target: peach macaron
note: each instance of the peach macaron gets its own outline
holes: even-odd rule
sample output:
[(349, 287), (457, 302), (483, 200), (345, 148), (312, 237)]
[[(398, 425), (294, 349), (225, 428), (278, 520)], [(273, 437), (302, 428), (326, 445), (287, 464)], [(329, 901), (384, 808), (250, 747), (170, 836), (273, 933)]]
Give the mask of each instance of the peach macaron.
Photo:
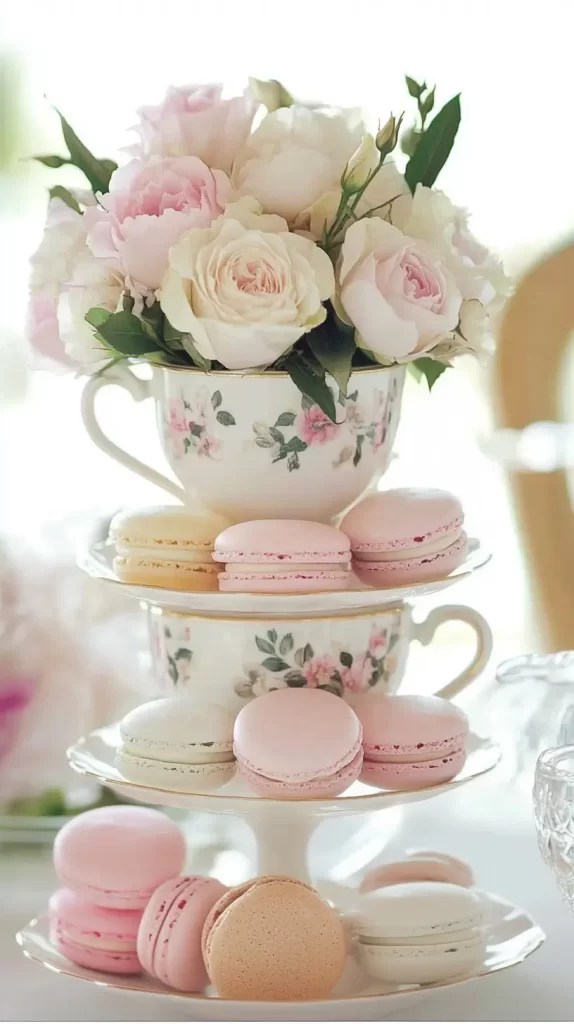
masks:
[(346, 945), (343, 925), (336, 911), (311, 887), (296, 879), (280, 876), (262, 876), (227, 892), (214, 904), (205, 921), (202, 938), (203, 955), (208, 974), (220, 997), (231, 999), (270, 1001), (316, 1000), (327, 998), (343, 972), (346, 955)]

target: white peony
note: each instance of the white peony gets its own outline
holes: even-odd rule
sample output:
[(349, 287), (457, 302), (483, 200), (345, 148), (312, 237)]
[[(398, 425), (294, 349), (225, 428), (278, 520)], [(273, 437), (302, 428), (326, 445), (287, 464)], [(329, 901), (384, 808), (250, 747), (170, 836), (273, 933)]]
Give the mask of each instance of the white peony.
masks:
[(464, 300), (478, 299), (483, 305), (497, 308), (509, 291), (509, 281), (505, 274), (501, 263), (485, 247), (481, 245), (469, 229), (467, 211), (454, 205), (443, 192), (418, 185), (410, 205), (398, 207), (393, 222), (406, 234), (423, 240), (433, 248), (452, 273)]
[(77, 260), (86, 249), (86, 238), (87, 228), (82, 214), (75, 211), (59, 198), (51, 198), (49, 202), (43, 236), (39, 246), (30, 259), (31, 268), (30, 285), (31, 294), (49, 295), (54, 298), (58, 297), (64, 285), (71, 277)]
[(279, 214), (290, 223), (325, 193), (337, 188), (346, 165), (361, 141), (363, 129), (359, 111), (325, 112), (294, 105), (288, 108), (281, 108), (266, 116), (236, 157), (231, 175), (233, 184), (241, 195), (254, 196), (266, 211)]
[(79, 261), (67, 286), (61, 294), (58, 312), (60, 333), (67, 356), (77, 364), (82, 372), (94, 373), (111, 358), (110, 351), (97, 340), (95, 330), (85, 319), (86, 314), (92, 307), (99, 307), (115, 313), (121, 306), (122, 294), (124, 287), (124, 280), (122, 275), (104, 261), (95, 257), (87, 249), (85, 258)]
[(276, 216), (260, 215), (252, 198), (230, 205), (225, 215), (205, 229), (192, 229), (170, 249), (169, 264), (160, 292), (160, 302), (165, 315), (175, 328), (190, 334), (200, 354), (205, 358), (217, 360), (230, 369), (264, 367), (273, 363), (303, 335), (325, 320), (326, 310), (321, 301), (331, 297), (334, 289), (334, 276), (330, 258), (310, 240), (289, 232), (287, 224)]

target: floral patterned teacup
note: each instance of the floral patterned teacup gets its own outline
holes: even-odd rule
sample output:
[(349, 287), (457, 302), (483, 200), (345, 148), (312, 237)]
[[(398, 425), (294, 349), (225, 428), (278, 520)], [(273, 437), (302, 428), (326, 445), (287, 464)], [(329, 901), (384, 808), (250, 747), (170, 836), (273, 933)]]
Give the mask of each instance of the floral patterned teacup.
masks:
[[(83, 420), (93, 441), (116, 460), (188, 503), (191, 499), (236, 521), (259, 518), (299, 518), (326, 521), (342, 512), (364, 492), (375, 485), (388, 466), (399, 419), (405, 367), (359, 369), (351, 375), (346, 398), (333, 389), (337, 414), (336, 424), (300, 393), (286, 373), (207, 372), (156, 368), (150, 382), (135, 377), (128, 368), (118, 365), (100, 377), (89, 380), (83, 396)], [(138, 401), (151, 394), (155, 398), (159, 430), (166, 458), (183, 488), (129, 455), (104, 436), (94, 415), (94, 397), (105, 383), (123, 384)]]
[(247, 700), (274, 689), (288, 687), (318, 687), (343, 697), (351, 704), (362, 694), (373, 689), (392, 694), (398, 690), (404, 673), (410, 641), (416, 639), (424, 645), (430, 644), (438, 627), (449, 620), (463, 621), (472, 627), (476, 635), (475, 653), (467, 668), (439, 691), (442, 696), (452, 697), (476, 678), (486, 665), (492, 650), (492, 634), (485, 620), (479, 613), (464, 605), (444, 605), (433, 610), (422, 623), (414, 623), (410, 605), (402, 604), (377, 610), (343, 613), (333, 617), (257, 619), (234, 617), (214, 618), (174, 612), (148, 605), (151, 652), (159, 694), (184, 693), (203, 695), (206, 700), (223, 704), (236, 713)]

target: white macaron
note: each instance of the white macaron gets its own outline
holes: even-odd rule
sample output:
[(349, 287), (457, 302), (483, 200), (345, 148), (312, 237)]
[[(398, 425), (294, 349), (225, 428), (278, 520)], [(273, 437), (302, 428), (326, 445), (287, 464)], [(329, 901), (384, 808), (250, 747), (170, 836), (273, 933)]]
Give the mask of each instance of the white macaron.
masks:
[(358, 958), (367, 972), (373, 976), (397, 984), (430, 984), (472, 972), (483, 962), (485, 950), (484, 920), (485, 908), (479, 893), (450, 883), (430, 882), (414, 882), (391, 886), (363, 896), (355, 920)]
[(152, 700), (130, 711), (120, 723), (121, 742), (116, 755), (116, 765), (126, 779), (151, 788), (192, 793), (217, 788), (225, 783), (233, 776), (235, 769), (233, 750), (233, 715), (220, 705), (203, 703), (189, 697), (173, 697)]

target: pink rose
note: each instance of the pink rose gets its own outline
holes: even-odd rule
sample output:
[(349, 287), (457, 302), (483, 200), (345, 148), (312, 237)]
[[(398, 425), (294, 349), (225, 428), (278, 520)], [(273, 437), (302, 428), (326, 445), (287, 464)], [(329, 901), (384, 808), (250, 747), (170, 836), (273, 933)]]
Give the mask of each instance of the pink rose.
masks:
[(296, 424), (296, 430), (299, 437), (309, 445), (318, 444), (324, 444), (334, 439), (338, 429), (338, 425), (332, 422), (318, 406), (314, 405), (309, 408), (302, 410), (297, 419)]
[(357, 330), (357, 343), (382, 363), (408, 361), (429, 350), (444, 336), (456, 328), (462, 299), (451, 273), (427, 245), (407, 236), (384, 220), (375, 217), (362, 219), (348, 228), (342, 248), (339, 272), (339, 296), (344, 311)]
[(168, 252), (172, 245), (191, 228), (205, 228), (222, 213), (225, 204), (231, 196), (231, 185), (226, 174), (218, 170), (212, 171), (196, 156), (160, 160), (156, 157), (145, 164), (135, 160), (114, 172), (110, 181), (110, 192), (99, 196), (100, 207), (86, 209), (84, 216), (88, 229), (87, 242), (94, 255), (117, 261), (133, 290), (145, 294), (158, 288), (168, 264)]
[(387, 643), (387, 630), (377, 631), (377, 629), (373, 628), (369, 641), (368, 648), (369, 651), (377, 660), (383, 657), (386, 651)]
[(368, 689), (373, 670), (372, 663), (367, 654), (361, 657), (355, 657), (351, 668), (343, 668), (341, 672), (342, 682), (345, 690), (357, 693), (363, 692)]
[(333, 658), (326, 654), (325, 656), (312, 658), (304, 664), (302, 670), (309, 687), (317, 687), (321, 685), (325, 685), (329, 683), (337, 666)]
[(140, 124), (135, 127), (140, 137), (140, 145), (131, 148), (138, 157), (146, 157), (151, 155), (168, 156), (197, 156), (210, 167), (230, 172), (235, 157), (249, 135), (257, 105), (255, 98), (247, 91), (243, 96), (222, 100), (222, 85), (190, 85), (179, 87), (170, 87), (161, 105), (144, 107), (139, 110)]

